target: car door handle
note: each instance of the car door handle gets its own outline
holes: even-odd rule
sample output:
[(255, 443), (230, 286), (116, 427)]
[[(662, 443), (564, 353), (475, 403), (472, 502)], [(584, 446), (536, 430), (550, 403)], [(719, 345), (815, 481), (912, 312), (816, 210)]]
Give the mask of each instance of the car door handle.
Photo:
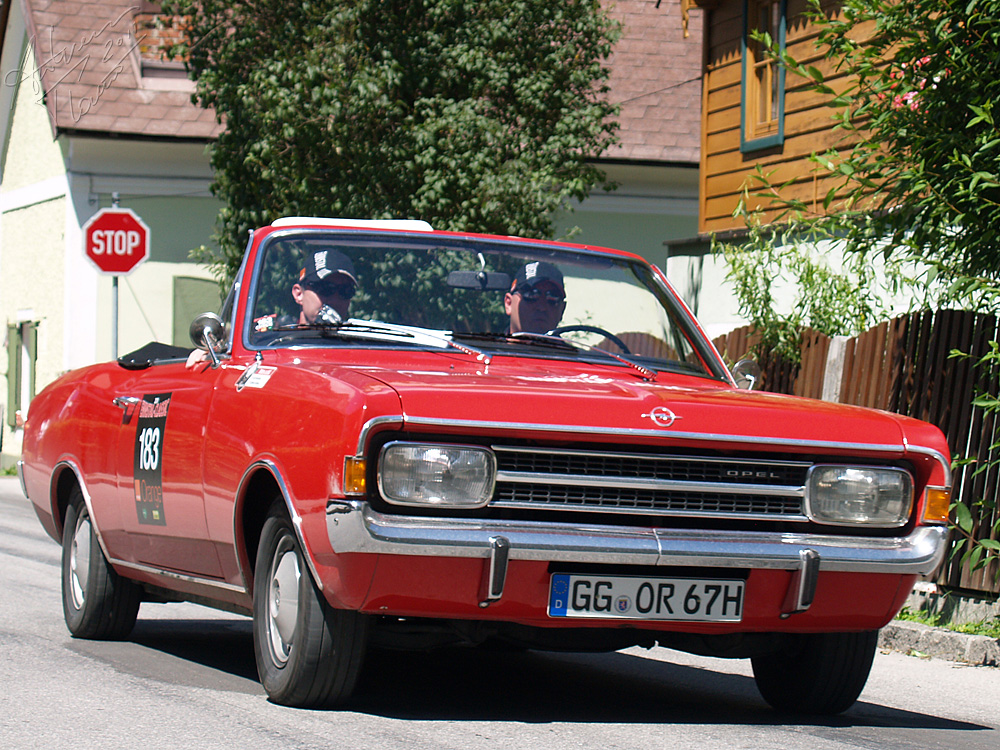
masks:
[(138, 397), (130, 396), (118, 396), (113, 399), (114, 405), (126, 411), (131, 407), (138, 405), (142, 401)]

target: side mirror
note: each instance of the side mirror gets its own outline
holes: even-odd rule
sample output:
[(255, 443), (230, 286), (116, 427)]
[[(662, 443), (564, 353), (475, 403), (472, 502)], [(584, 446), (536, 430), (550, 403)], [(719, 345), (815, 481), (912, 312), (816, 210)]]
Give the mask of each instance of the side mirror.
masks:
[(207, 312), (198, 316), (192, 323), (189, 330), (190, 339), (195, 346), (208, 352), (212, 360), (214, 368), (219, 366), (218, 354), (222, 351), (225, 345), (225, 327), (219, 316), (211, 312)]
[(734, 379), (738, 388), (748, 390), (753, 390), (759, 383), (761, 375), (761, 369), (756, 361), (749, 359), (742, 359), (735, 364), (731, 370)]

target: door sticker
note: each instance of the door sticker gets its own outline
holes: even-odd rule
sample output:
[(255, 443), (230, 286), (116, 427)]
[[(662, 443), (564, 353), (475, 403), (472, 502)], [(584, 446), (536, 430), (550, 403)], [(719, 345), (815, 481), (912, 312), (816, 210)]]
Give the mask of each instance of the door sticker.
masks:
[(163, 394), (145, 394), (139, 405), (134, 448), (134, 486), (137, 515), (139, 524), (166, 525), (163, 500), (162, 483), (162, 461), (166, 419), (172, 393)]
[(237, 391), (241, 391), (245, 388), (263, 388), (277, 369), (275, 366), (266, 366), (262, 365), (258, 362), (253, 362), (244, 372), (236, 382), (235, 386)]

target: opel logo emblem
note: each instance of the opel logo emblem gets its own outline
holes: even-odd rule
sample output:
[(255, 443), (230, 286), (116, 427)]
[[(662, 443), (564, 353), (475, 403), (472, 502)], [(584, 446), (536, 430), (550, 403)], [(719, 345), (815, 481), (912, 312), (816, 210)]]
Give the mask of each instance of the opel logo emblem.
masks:
[(669, 408), (663, 406), (659, 406), (652, 409), (649, 413), (643, 414), (640, 416), (650, 418), (657, 427), (670, 427), (680, 418), (672, 412)]

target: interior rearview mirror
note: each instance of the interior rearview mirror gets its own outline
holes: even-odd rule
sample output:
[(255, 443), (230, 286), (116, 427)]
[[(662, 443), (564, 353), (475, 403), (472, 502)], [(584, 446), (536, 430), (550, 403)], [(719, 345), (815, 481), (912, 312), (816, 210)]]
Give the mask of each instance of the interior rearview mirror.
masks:
[(447, 285), (453, 288), (468, 289), (485, 291), (489, 290), (496, 291), (509, 291), (511, 284), (511, 278), (509, 274), (501, 272), (471, 271), (451, 271), (447, 278)]

